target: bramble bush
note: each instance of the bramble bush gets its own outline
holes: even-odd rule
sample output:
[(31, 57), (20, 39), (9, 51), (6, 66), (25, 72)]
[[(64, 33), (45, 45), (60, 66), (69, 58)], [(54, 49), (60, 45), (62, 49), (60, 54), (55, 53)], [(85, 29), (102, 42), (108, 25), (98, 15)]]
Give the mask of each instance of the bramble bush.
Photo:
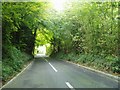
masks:
[(54, 56), (57, 58), (60, 58), (61, 59), (70, 61), (84, 65), (92, 67), (96, 69), (103, 70), (109, 72), (116, 73), (120, 74), (120, 61), (117, 57), (109, 56), (104, 56), (89, 54), (83, 54), (75, 55), (77, 54), (70, 52), (72, 53), (64, 54), (61, 52), (60, 52)]
[(25, 63), (29, 61), (32, 57), (30, 55), (26, 55), (28, 54), (22, 52), (15, 47), (13, 46), (4, 46), (6, 47), (3, 46), (4, 51), (8, 53), (5, 55), (4, 53), (4, 57), (2, 61), (2, 80), (5, 82), (13, 76), (22, 69)]

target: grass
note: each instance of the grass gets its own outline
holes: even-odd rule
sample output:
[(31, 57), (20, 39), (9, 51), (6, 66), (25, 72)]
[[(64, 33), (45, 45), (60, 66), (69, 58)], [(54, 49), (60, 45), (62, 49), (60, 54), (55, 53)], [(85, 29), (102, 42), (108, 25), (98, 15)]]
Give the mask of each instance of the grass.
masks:
[(72, 53), (64, 54), (61, 52), (58, 53), (54, 56), (57, 58), (59, 58), (65, 60), (71, 61), (75, 63), (76, 63), (89, 67), (99, 70), (113, 74), (118, 75), (120, 75), (120, 59), (119, 61), (118, 57), (114, 57), (109, 55), (110, 56), (104, 56), (89, 54), (78, 54)]
[(24, 66), (26, 63), (30, 61), (30, 59), (31, 59), (33, 58), (29, 55), (23, 52), (22, 52), (15, 47), (13, 46), (7, 46), (5, 47), (4, 48), (4, 52), (5, 52), (7, 53), (3, 55), (2, 66), (2, 80), (3, 84), (4, 84), (17, 74), (17, 73), (21, 71), (21, 70)]

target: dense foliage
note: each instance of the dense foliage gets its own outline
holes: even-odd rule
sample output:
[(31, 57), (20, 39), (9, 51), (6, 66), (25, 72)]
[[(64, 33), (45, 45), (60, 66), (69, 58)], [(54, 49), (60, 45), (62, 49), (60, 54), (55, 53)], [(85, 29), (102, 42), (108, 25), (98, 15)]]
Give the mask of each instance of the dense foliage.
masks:
[(22, 2), (3, 2), (2, 5), (2, 42), (3, 40), (2, 50), (3, 70), (2, 68), (3, 74), (3, 81), (5, 81), (18, 72), (19, 72), (26, 62), (28, 62), (31, 57), (32, 56), (38, 52), (34, 49), (45, 44), (47, 52), (46, 54), (49, 55), (53, 55), (63, 59), (69, 60), (74, 62), (90, 66), (95, 67), (98, 69), (104, 69), (105, 71), (109, 71), (115, 73), (120, 73), (120, 60), (118, 59), (119, 55), (118, 50), (120, 50), (119, 46), (120, 42), (118, 34), (118, 22), (120, 18), (118, 14), (118, 2), (85, 2), (87, 3), (81, 2), (74, 2), (66, 3), (66, 10), (63, 11), (65, 12), (58, 12), (50, 7), (50, 3), (48, 2), (26, 2), (28, 3)]
[(24, 66), (24, 64), (28, 62), (31, 58), (31, 56), (27, 54), (22, 52), (15, 47), (13, 46), (4, 46), (7, 55), (6, 56), (3, 60), (2, 65), (2, 75), (3, 85), (5, 81), (6, 82), (9, 78), (10, 79), (15, 75), (17, 74), (18, 71), (19, 73)]
[(53, 47), (51, 43), (51, 41), (53, 38), (53, 32), (49, 30), (48, 30), (44, 27), (39, 30), (37, 30), (36, 34), (37, 32), (36, 36), (35, 45), (35, 49), (34, 54), (37, 54), (38, 49), (36, 49), (40, 46), (41, 46), (45, 45), (46, 49), (46, 55), (48, 55), (48, 56), (52, 53), (53, 49)]
[(24, 64), (28, 62), (33, 56), (33, 53), (35, 45), (35, 41), (37, 29), (39, 29), (43, 24), (42, 22), (44, 18), (43, 14), (46, 7), (44, 2), (37, 3), (27, 2), (28, 3), (22, 2), (6, 2), (2, 3), (2, 37), (3, 35), (2, 40), (2, 59), (3, 63), (2, 68), (3, 66), (2, 72), (3, 70), (2, 80), (6, 82), (7, 80), (13, 76), (23, 68)]
[[(118, 13), (118, 2), (91, 2), (85, 3), (71, 2), (73, 3), (66, 5), (70, 7), (63, 13), (61, 13), (51, 14), (51, 22), (52, 22), (49, 28), (54, 32), (54, 36), (53, 43), (55, 49), (54, 50), (54, 55), (56, 52), (60, 52), (62, 51), (64, 55), (70, 59), (68, 60), (72, 60), (73, 57), (75, 57), (74, 61), (76, 60), (80, 62), (87, 63), (88, 63), (92, 66), (93, 66), (92, 62), (93, 63), (100, 68), (102, 67), (106, 70), (118, 73), (120, 73), (120, 60), (117, 58), (119, 57), (118, 48), (120, 41), (119, 43), (118, 28), (118, 22), (119, 18)], [(72, 52), (75, 55), (71, 55)]]

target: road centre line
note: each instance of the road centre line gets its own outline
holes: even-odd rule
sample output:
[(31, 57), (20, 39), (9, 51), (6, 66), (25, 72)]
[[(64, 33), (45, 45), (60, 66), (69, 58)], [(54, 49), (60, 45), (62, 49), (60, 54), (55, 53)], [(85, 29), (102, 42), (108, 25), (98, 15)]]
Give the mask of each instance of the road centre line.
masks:
[(48, 60), (44, 58), (43, 58), (47, 63), (48, 61)]
[(55, 72), (58, 72), (51, 63), (48, 64), (52, 67)]
[(68, 87), (72, 90), (75, 90), (72, 85), (68, 82), (65, 82)]
[(43, 58), (46, 62), (48, 62), (51, 67), (52, 67), (55, 72), (58, 72), (56, 68), (55, 70), (55, 68), (50, 62), (49, 63), (47, 59)]

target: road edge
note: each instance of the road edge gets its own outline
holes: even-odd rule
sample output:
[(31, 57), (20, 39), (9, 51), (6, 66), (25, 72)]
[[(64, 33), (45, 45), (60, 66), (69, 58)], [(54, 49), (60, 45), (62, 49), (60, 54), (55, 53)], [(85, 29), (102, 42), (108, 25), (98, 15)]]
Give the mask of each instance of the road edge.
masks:
[(4, 85), (1, 87), (0, 86), (0, 90), (1, 90), (11, 82), (24, 72), (29, 66), (33, 63), (34, 59), (28, 64), (27, 65), (27, 66), (23, 68), (21, 72), (20, 72), (16, 75)]
[(89, 70), (94, 71), (92, 72), (100, 73), (109, 77), (115, 79), (115, 80), (118, 84), (120, 80), (120, 77), (118, 76), (113, 75), (105, 72), (94, 69), (89, 67), (78, 64), (71, 61), (67, 61), (63, 60), (64, 61), (78, 66), (86, 69)]

